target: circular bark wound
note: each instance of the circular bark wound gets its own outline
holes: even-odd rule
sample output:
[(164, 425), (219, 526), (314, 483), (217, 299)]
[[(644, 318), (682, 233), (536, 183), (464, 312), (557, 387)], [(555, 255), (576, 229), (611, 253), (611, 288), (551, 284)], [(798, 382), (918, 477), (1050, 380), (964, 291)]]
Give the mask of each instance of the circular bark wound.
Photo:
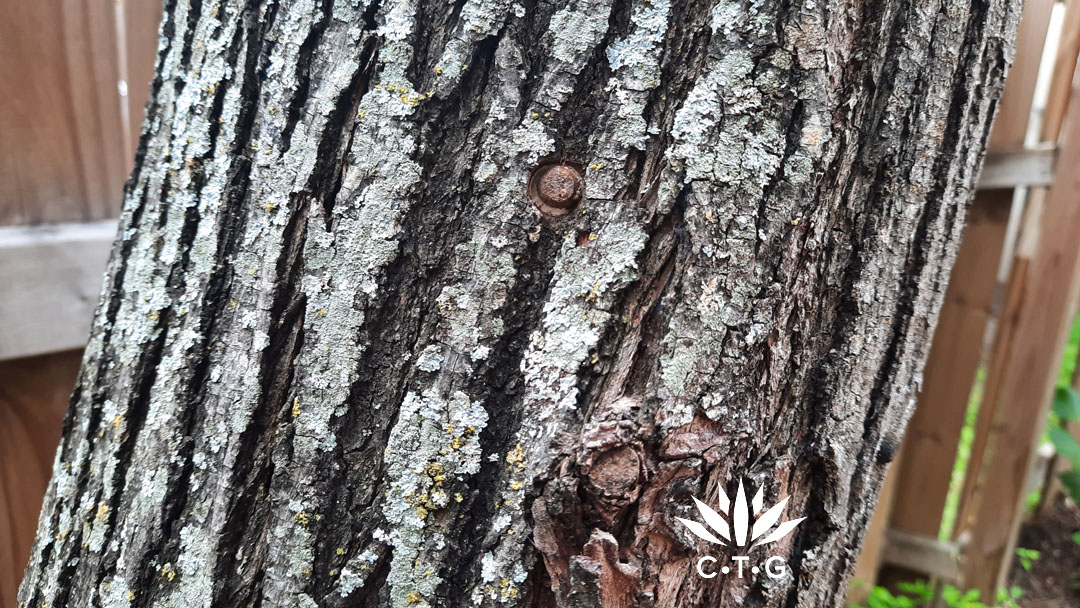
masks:
[(601, 454), (596, 458), (587, 474), (589, 482), (604, 493), (611, 496), (627, 496), (639, 483), (641, 466), (640, 459), (634, 450), (628, 447), (620, 447)]
[(545, 214), (551, 216), (563, 216), (583, 198), (584, 182), (581, 171), (570, 164), (561, 162), (551, 162), (540, 165), (533, 171), (529, 181), (529, 195), (534, 204)]

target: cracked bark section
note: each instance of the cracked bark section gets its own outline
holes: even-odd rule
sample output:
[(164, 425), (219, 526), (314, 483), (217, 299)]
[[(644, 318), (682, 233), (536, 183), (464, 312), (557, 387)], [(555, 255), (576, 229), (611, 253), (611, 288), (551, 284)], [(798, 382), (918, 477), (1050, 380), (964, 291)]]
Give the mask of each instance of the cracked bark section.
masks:
[[(734, 606), (839, 606), (892, 448), (907, 421), (1011, 51), (1019, 4), (1016, 0), (759, 1), (723, 0), (465, 0), (447, 4), (416, 0), (167, 2), (151, 98), (119, 232), (19, 598), (23, 606), (264, 606), (679, 608)], [(723, 486), (730, 496), (742, 478), (772, 504), (790, 496), (783, 519), (808, 518), (788, 537), (751, 555), (782, 557), (792, 576), (698, 579), (693, 564), (705, 552), (728, 559), (733, 549), (703, 546), (676, 521)], [(527, 178), (540, 160), (563, 160), (584, 172), (585, 198), (563, 217), (545, 217), (527, 199)]]

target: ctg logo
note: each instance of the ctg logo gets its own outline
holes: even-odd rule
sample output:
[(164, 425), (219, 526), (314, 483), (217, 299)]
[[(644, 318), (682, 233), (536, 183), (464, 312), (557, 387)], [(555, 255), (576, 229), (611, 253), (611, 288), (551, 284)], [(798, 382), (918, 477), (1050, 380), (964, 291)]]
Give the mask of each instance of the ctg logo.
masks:
[[(697, 498), (693, 497), (704, 524), (688, 519), (676, 518), (696, 536), (710, 543), (736, 547), (743, 555), (732, 556), (738, 578), (743, 578), (744, 568), (749, 564), (751, 573), (756, 575), (763, 570), (769, 578), (780, 579), (789, 572), (781, 557), (769, 557), (762, 565), (750, 564), (750, 550), (779, 541), (794, 530), (806, 518), (799, 518), (777, 524), (788, 501), (787, 497), (767, 510), (763, 510), (763, 488), (759, 488), (751, 502), (747, 500), (741, 479), (733, 504), (722, 488), (718, 490), (719, 508), (718, 512)], [(728, 564), (716, 569), (717, 558), (705, 554), (698, 560), (696, 567), (698, 574), (704, 578), (714, 578), (718, 572), (726, 576), (734, 569)]]

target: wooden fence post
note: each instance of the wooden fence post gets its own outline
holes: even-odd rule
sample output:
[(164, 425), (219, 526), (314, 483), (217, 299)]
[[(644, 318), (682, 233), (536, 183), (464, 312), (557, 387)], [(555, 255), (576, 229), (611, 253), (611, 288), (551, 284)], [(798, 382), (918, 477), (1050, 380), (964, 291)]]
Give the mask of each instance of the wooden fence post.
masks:
[(974, 496), (971, 511), (974, 517), (970, 530), (972, 541), (965, 552), (964, 583), (990, 594), (1002, 584), (1008, 568), (1022, 514), (1026, 477), (1035, 453), (1035, 444), (1046, 418), (1069, 322), (1077, 297), (1077, 273), (1080, 268), (1080, 205), (1075, 204), (1080, 194), (1080, 114), (1079, 91), (1074, 88), (1069, 106), (1054, 180), (1038, 218), (1028, 223), (1028, 230), (1038, 230), (1037, 235), (1025, 234), (1024, 239), (1037, 244), (1020, 284), (1014, 336), (1007, 348), (996, 349), (1002, 358), (996, 390), (991, 403), (995, 416), (988, 447), (989, 458), (980, 472), (980, 477), (993, 482), (984, 483)]

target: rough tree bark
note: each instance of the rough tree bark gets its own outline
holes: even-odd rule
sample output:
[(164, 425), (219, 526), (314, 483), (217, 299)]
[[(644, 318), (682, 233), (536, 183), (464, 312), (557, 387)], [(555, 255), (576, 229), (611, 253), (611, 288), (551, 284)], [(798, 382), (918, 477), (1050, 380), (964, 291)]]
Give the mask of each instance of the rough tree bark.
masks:
[[(452, 3), (415, 0), (169, 0), (162, 25), (157, 73), (117, 240), (20, 596), (21, 606), (526, 606), (578, 607), (831, 606), (840, 604), (880, 482), (908, 418), (1012, 46), (1019, 0), (629, 0), (460, 0)], [(673, 519), (693, 516), (691, 496), (710, 497), (745, 478), (772, 502), (790, 495), (785, 516), (808, 518), (768, 552), (786, 559), (791, 576), (699, 579), (693, 566), (703, 552), (731, 556), (732, 549), (705, 547)], [(552, 157), (584, 172), (586, 199), (562, 218), (543, 215), (525, 193), (531, 169)]]

